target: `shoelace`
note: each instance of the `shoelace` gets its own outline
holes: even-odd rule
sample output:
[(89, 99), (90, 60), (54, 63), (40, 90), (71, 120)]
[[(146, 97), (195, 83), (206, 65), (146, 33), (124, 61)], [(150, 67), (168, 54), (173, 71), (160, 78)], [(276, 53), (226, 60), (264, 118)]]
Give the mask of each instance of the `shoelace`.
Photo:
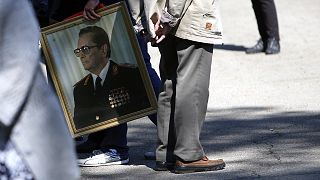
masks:
[(93, 149), (92, 156), (103, 154), (104, 153), (100, 150), (94, 150)]
[(115, 149), (109, 149), (109, 151), (105, 153), (107, 155), (111, 157), (115, 158), (119, 157), (119, 155)]

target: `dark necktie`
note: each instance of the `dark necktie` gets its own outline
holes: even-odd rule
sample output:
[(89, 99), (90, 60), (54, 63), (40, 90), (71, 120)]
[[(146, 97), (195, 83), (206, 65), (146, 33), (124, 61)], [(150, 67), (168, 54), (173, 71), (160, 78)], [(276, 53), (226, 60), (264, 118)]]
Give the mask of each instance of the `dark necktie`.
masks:
[(96, 93), (100, 93), (102, 89), (102, 87), (101, 83), (102, 79), (98, 76), (96, 79), (95, 84), (95, 89), (96, 87), (95, 91)]

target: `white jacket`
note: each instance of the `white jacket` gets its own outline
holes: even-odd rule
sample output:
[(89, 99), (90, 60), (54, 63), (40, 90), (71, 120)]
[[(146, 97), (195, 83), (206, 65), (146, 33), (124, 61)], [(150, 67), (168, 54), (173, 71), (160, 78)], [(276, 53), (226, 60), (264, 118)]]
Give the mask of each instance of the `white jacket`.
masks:
[(222, 43), (222, 28), (219, 11), (218, 0), (144, 0), (148, 2), (148, 7), (146, 8), (146, 12), (149, 18), (147, 18), (149, 21), (149, 31), (155, 38), (154, 26), (150, 18), (156, 14), (159, 18), (165, 16), (171, 16), (173, 22), (174, 28), (172, 34), (180, 38), (200, 42), (214, 44), (218, 43)]

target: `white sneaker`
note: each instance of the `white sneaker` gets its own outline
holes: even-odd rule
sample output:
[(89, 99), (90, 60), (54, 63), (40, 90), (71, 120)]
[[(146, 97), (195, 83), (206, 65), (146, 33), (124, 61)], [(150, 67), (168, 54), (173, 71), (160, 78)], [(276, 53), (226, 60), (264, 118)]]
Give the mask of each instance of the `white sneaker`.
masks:
[(130, 159), (126, 156), (122, 157), (120, 153), (116, 152), (118, 151), (114, 149), (109, 149), (104, 153), (103, 151), (99, 150), (95, 150), (91, 153), (78, 153), (78, 165), (81, 166), (98, 166), (115, 165), (128, 164), (129, 160)]

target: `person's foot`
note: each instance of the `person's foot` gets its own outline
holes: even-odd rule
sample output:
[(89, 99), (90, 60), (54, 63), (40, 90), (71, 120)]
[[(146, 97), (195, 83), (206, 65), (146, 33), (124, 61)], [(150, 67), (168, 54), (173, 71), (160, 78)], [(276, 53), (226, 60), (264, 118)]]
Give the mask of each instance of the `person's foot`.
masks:
[(98, 144), (88, 140), (89, 141), (86, 141), (77, 145), (76, 146), (76, 152), (79, 153), (90, 153), (94, 150), (99, 148)]
[(164, 171), (173, 170), (174, 164), (174, 163), (165, 162), (161, 161), (156, 161), (156, 163), (154, 169), (156, 171)]
[(267, 46), (265, 52), (267, 55), (276, 54), (280, 52), (280, 45), (279, 41), (274, 38), (269, 38), (267, 41)]
[(179, 160), (176, 161), (173, 172), (179, 174), (196, 172), (209, 171), (221, 170), (222, 169), (225, 167), (225, 163), (222, 159), (214, 160), (209, 160), (205, 155), (202, 159), (195, 161), (190, 162), (186, 162)]
[(262, 39), (259, 39), (257, 43), (257, 44), (252, 47), (247, 49), (246, 52), (246, 54), (253, 54), (263, 52), (265, 51), (265, 47), (264, 43)]
[(144, 158), (147, 160), (156, 160), (156, 156), (154, 151), (149, 151), (144, 153)]
[(93, 153), (78, 153), (78, 165), (86, 167), (87, 166), (98, 166), (115, 165), (128, 164), (129, 161), (129, 157), (125, 155), (120, 154), (117, 150), (113, 149), (108, 149), (108, 150), (104, 152), (101, 150), (95, 150), (91, 152)]

